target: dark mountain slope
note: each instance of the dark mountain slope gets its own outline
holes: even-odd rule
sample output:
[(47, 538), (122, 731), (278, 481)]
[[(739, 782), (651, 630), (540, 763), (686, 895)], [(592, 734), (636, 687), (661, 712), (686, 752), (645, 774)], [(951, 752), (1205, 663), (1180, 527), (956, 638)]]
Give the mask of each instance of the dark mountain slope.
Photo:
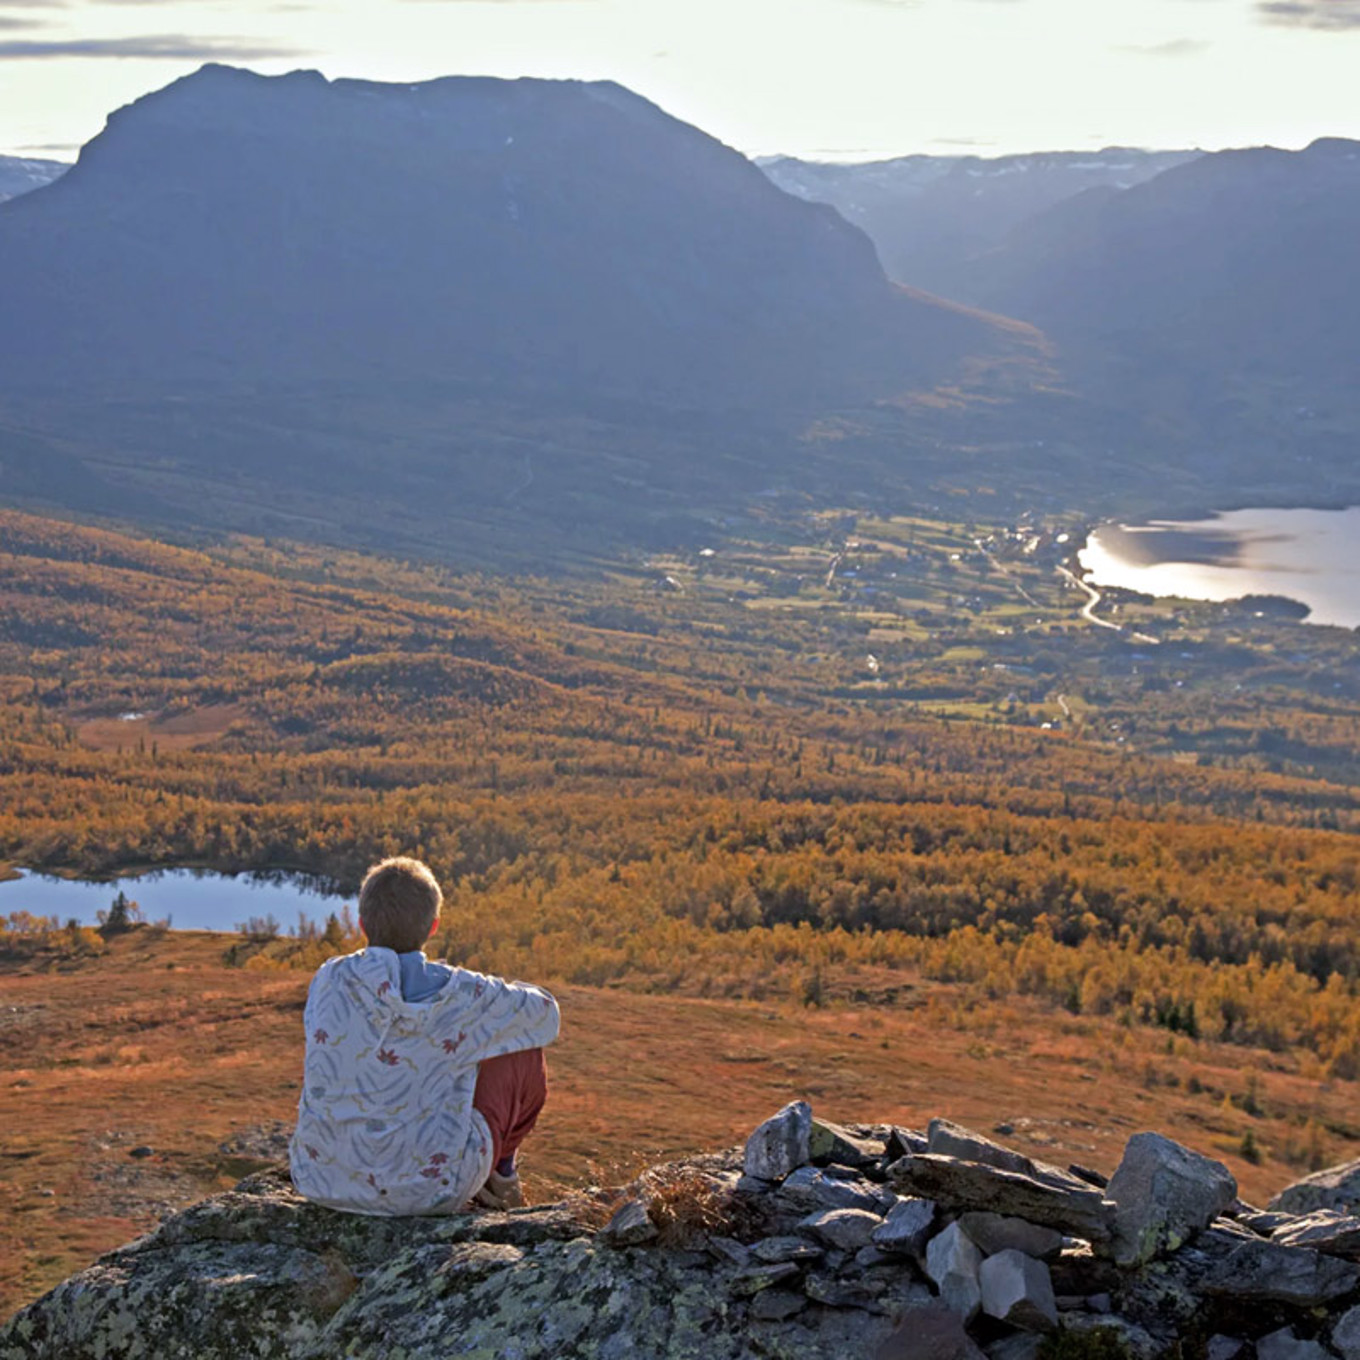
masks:
[(778, 193), (746, 159), (613, 84), (447, 79), (413, 87), (334, 81), (307, 72), (274, 79), (212, 66), (117, 113), (65, 179), (0, 211), (0, 290), (7, 298), (0, 353), (7, 382), (40, 382), (58, 363), (75, 383), (167, 381), (289, 382), (453, 379), (707, 407), (861, 400), (931, 384), (972, 353), (1013, 346), (1015, 336), (945, 304), (895, 289), (882, 276), (869, 241), (832, 212)]
[(1046, 373), (1038, 333), (889, 283), (866, 236), (829, 208), (785, 195), (742, 156), (614, 84), (450, 78), (408, 87), (336, 80), (301, 72), (273, 79), (213, 65), (116, 113), (62, 180), (0, 206), (0, 456), (27, 468), (25, 487), (51, 487), (36, 471), (43, 447), (190, 523), (348, 539), (485, 560), (520, 526), (512, 557), (562, 534), (587, 543), (672, 537), (697, 512), (735, 504), (758, 487), (819, 479), (844, 490), (852, 463), (898, 481), (909, 472), (900, 429), (847, 455), (845, 442), (800, 437), (826, 414), (916, 403), (939, 388), (951, 406), (1026, 394)]
[(1105, 355), (1150, 372), (1172, 367), (1220, 384), (1246, 380), (1293, 383), (1322, 395), (1351, 385), (1360, 374), (1360, 253), (1355, 249), (1360, 220), (1360, 143), (1325, 139), (1300, 152), (1258, 149), (1211, 154), (1123, 192), (1094, 192), (1060, 206), (1017, 230), (1006, 244), (979, 265), (978, 297), (1044, 326), (1074, 354)]

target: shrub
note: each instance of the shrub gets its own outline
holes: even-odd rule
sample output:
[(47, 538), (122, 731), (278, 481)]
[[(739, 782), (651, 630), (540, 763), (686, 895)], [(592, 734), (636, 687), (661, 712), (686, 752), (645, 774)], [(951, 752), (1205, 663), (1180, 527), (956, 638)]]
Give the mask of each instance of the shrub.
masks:
[(237, 924), (237, 931), (252, 943), (262, 943), (272, 941), (278, 938), (281, 932), (280, 924), (271, 913), (262, 917), (252, 916), (242, 923)]
[(691, 1168), (662, 1168), (644, 1177), (644, 1185), (650, 1196), (647, 1208), (648, 1215), (658, 1230), (658, 1241), (663, 1245), (681, 1247), (690, 1245), (705, 1234), (712, 1232), (723, 1233), (731, 1230), (731, 1196), (721, 1184), (701, 1171)]

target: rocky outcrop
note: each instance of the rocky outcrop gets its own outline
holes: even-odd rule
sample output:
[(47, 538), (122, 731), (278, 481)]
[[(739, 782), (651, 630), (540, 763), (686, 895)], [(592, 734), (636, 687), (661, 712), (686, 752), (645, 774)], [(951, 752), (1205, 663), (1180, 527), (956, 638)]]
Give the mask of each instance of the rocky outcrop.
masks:
[(1317, 1172), (1287, 1187), (1270, 1202), (1269, 1209), (1294, 1214), (1305, 1214), (1322, 1208), (1344, 1212), (1360, 1209), (1360, 1158), (1353, 1161)]
[(1156, 1133), (1140, 1133), (1130, 1139), (1119, 1168), (1105, 1191), (1116, 1206), (1114, 1256), (1121, 1265), (1138, 1265), (1177, 1247), (1195, 1233), (1200, 1232), (1237, 1199), (1237, 1186), (1227, 1168)]
[(1204, 1354), (1218, 1360), (1360, 1357), (1360, 1268), (1355, 1264), (1356, 1222), (1343, 1213), (1264, 1213), (1241, 1204), (1225, 1168), (1157, 1136), (1136, 1135), (1104, 1194), (1083, 1175), (1035, 1162), (958, 1126), (936, 1124), (928, 1135), (886, 1127), (829, 1125), (797, 1102), (760, 1127), (746, 1148), (654, 1168), (623, 1190), (583, 1192), (557, 1205), (428, 1219), (366, 1218), (334, 1212), (302, 1201), (281, 1171), (265, 1172), (180, 1214), (60, 1285), (0, 1327), (0, 1360), (319, 1360), (337, 1355), (607, 1360), (869, 1359), (1034, 1360), (1049, 1354), (1147, 1359)]

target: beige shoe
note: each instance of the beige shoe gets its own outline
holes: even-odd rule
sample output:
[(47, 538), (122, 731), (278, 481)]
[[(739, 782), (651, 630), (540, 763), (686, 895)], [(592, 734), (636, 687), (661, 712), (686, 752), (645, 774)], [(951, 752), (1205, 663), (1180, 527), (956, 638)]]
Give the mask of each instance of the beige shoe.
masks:
[(473, 1204), (479, 1207), (494, 1210), (503, 1210), (523, 1206), (525, 1202), (521, 1180), (517, 1173), (507, 1177), (499, 1174), (493, 1169), (484, 1185), (473, 1197)]

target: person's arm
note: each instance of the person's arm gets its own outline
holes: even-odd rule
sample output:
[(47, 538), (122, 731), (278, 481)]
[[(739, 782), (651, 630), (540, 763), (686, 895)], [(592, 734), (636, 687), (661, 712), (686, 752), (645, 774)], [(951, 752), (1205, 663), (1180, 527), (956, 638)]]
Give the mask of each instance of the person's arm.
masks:
[(507, 982), (499, 978), (467, 973), (459, 981), (468, 991), (474, 1015), (459, 1056), (470, 1062), (479, 1062), (508, 1053), (547, 1046), (559, 1036), (560, 1012), (556, 1000), (544, 989), (523, 982)]

